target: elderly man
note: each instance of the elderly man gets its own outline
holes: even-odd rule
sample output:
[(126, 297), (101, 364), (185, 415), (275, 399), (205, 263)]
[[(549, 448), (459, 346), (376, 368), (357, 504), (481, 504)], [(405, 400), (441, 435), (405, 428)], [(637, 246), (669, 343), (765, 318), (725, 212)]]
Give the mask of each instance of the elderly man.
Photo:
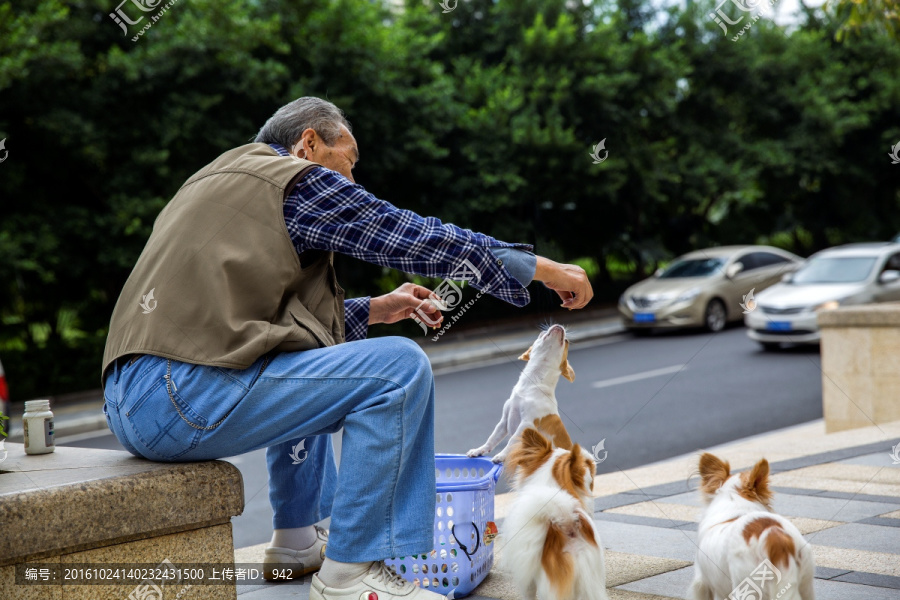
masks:
[[(345, 299), (333, 267), (333, 252), (428, 277), (448, 277), (464, 266), (473, 286), (520, 307), (530, 300), (525, 286), (534, 278), (559, 293), (565, 308), (584, 308), (593, 294), (583, 269), (534, 256), (525, 244), (511, 244), (404, 210), (378, 199), (354, 182), (352, 172), (360, 153), (342, 112), (330, 102), (305, 96), (279, 109), (260, 130), (255, 142), (226, 152), (189, 178), (157, 218), (151, 235), (115, 306), (103, 361), (104, 409), (111, 430), (130, 453), (157, 461), (189, 461), (214, 459), (266, 448), (275, 531), (264, 563), (268, 579), (279, 566), (291, 568), (294, 576), (314, 572), (310, 597), (315, 600), (370, 598), (420, 600), (442, 596), (410, 585), (383, 564), (383, 559), (432, 551), (435, 490), (433, 439), (434, 386), (429, 362), (419, 346), (402, 336), (366, 340), (368, 324), (397, 322), (422, 309), (432, 323), (443, 318), (428, 289), (407, 283), (385, 296)], [(343, 428), (341, 466), (336, 469), (330, 435)], [(331, 534), (315, 524), (331, 516)]]

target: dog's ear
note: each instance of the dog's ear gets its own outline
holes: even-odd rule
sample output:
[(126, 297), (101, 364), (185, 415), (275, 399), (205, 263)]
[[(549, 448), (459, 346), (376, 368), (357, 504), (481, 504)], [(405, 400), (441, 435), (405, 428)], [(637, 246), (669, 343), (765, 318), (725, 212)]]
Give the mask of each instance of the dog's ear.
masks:
[(767, 460), (763, 458), (755, 464), (751, 470), (741, 474), (741, 480), (742, 486), (740, 494), (751, 501), (757, 501), (768, 506), (772, 498), (772, 493), (769, 487), (769, 476), (770, 468)]
[(514, 473), (520, 469), (522, 478), (526, 478), (532, 474), (541, 467), (553, 451), (550, 441), (535, 429), (529, 427), (522, 432), (520, 440), (516, 442), (511, 453), (504, 463), (504, 470), (509, 469), (509, 473)]
[(521, 360), (526, 361), (530, 360), (530, 354), (533, 347), (534, 346), (530, 346), (523, 354), (518, 357)]
[(564, 377), (571, 382), (574, 382), (575, 378), (575, 373), (573, 369), (568, 362), (567, 357), (568, 356), (569, 342), (567, 339), (565, 342), (563, 357), (560, 366), (561, 372)]
[(728, 462), (722, 460), (710, 453), (704, 453), (700, 458), (699, 465), (699, 469), (701, 477), (701, 490), (707, 494), (712, 495), (723, 485), (730, 475), (730, 466)]
[(551, 442), (535, 428), (528, 427), (521, 433), (521, 443), (523, 447), (530, 448), (541, 449), (545, 448), (552, 449)]
[(579, 444), (575, 444), (570, 452), (569, 465), (570, 475), (577, 490), (583, 490), (585, 482), (585, 471), (588, 467), (581, 448)]

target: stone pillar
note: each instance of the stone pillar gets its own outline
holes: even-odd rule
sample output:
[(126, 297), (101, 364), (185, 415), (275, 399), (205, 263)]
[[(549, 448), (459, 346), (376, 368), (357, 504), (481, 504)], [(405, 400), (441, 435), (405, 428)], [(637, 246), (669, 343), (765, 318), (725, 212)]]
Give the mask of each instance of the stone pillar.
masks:
[(832, 432), (900, 420), (900, 303), (886, 303), (865, 306), (841, 308), (820, 313), (817, 320), (822, 333), (821, 344), (823, 381), (823, 407), (826, 431)]

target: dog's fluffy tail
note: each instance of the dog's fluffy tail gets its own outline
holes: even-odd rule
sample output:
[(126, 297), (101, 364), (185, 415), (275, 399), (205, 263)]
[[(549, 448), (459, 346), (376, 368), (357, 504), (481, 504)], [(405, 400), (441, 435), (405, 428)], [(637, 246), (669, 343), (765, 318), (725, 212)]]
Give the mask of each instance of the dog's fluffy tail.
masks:
[(571, 597), (575, 573), (575, 562), (572, 554), (566, 551), (567, 542), (569, 538), (567, 533), (558, 524), (551, 522), (548, 527), (541, 555), (541, 565), (545, 576), (554, 593), (552, 597), (561, 598)]
[(774, 518), (763, 518), (755, 521), (753, 525), (745, 529), (745, 536), (753, 532), (752, 526), (762, 529), (758, 534), (756, 549), (761, 563), (757, 570), (764, 569), (762, 561), (766, 559), (769, 563), (768, 571), (762, 575), (768, 575), (760, 579), (760, 573), (750, 577), (758, 582), (763, 590), (762, 598), (769, 600), (795, 600), (811, 598), (811, 583), (814, 566), (811, 557), (807, 556), (807, 549), (799, 546), (797, 541), (786, 529), (787, 525)]
[(552, 490), (534, 489), (517, 497), (504, 524), (508, 541), (502, 552), (501, 559), (503, 567), (516, 581), (524, 596), (530, 589), (536, 590), (539, 597), (557, 600), (607, 600), (602, 546), (592, 520), (575, 499), (567, 494), (558, 494)]

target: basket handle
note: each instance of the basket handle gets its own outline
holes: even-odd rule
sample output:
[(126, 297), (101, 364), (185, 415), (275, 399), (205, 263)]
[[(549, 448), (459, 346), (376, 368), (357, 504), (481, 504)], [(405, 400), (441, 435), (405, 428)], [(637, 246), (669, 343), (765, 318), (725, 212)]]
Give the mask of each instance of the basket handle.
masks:
[(451, 533), (456, 540), (460, 548), (466, 555), (469, 560), (472, 560), (472, 556), (476, 553), (480, 546), (480, 533), (477, 526), (475, 522), (470, 522), (474, 528), (476, 533), (476, 544), (474, 548), (470, 554), (467, 547), (455, 534), (455, 529), (456, 525), (455, 523), (451, 529)]

